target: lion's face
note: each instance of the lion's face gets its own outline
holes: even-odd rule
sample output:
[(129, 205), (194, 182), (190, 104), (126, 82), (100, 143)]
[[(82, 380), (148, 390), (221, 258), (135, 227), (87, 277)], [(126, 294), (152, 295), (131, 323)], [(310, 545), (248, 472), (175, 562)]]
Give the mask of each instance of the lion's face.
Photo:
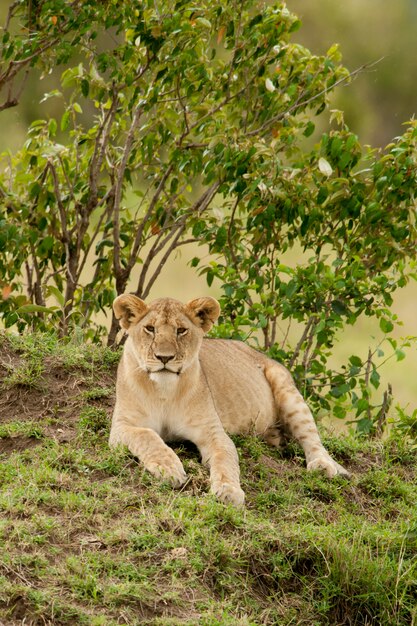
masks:
[(128, 331), (133, 349), (140, 368), (147, 371), (152, 379), (160, 375), (179, 375), (193, 363), (198, 354), (204, 333), (208, 331), (219, 316), (220, 310), (218, 302), (212, 298), (208, 297), (193, 300), (187, 304), (168, 298), (159, 299), (148, 305), (135, 296), (124, 294), (115, 299), (113, 306), (116, 317), (120, 320), (122, 327)]

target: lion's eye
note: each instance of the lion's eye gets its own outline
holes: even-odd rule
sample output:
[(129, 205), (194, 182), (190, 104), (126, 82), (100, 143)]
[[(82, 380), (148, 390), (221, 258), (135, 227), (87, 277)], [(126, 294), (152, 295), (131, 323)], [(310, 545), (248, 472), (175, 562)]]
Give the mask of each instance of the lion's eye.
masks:
[(177, 336), (181, 336), (186, 334), (189, 331), (185, 328), (181, 327), (179, 328), (177, 328)]
[(154, 326), (150, 325), (148, 325), (144, 327), (145, 331), (153, 335), (155, 331), (155, 330)]

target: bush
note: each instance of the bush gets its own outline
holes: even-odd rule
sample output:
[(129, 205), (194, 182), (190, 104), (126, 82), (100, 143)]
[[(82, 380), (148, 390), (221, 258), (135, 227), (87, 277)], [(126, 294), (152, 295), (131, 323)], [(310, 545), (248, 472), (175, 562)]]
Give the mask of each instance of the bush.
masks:
[[(33, 121), (23, 148), (7, 162), (0, 176), (0, 266), (2, 294), (0, 312), (5, 326), (49, 330), (58, 326), (62, 337), (75, 332), (96, 341), (107, 335), (109, 345), (115, 345), (118, 326), (114, 316), (109, 331), (95, 320), (99, 311), (109, 312), (113, 298), (128, 289), (145, 299), (172, 254), (181, 246), (198, 241), (208, 245), (212, 255), (209, 263), (197, 256), (190, 263), (206, 275), (209, 286), (216, 277), (223, 285), (223, 316), (216, 334), (248, 339), (257, 332), (256, 343), (289, 366), (313, 403), (343, 419), (352, 405), (360, 431), (371, 434), (382, 429), (391, 400), (389, 388), (375, 402), (370, 391), (381, 385), (375, 359), (385, 348), (379, 346), (365, 358), (354, 355), (336, 372), (328, 364), (338, 333), (363, 315), (376, 317), (395, 358), (404, 359), (404, 346), (391, 337), (398, 320), (391, 311), (392, 293), (415, 277), (416, 225), (415, 210), (417, 126), (415, 122), (381, 154), (364, 147), (344, 123), (342, 112), (333, 111), (328, 132), (317, 138), (314, 119), (327, 110), (329, 93), (354, 75), (341, 65), (337, 45), (318, 57), (290, 39), (301, 23), (282, 3), (258, 3), (202, 2), (197, 6), (176, 2), (65, 3), (39, 0), (35, 9), (23, 2), (12, 3), (0, 47), (2, 83), (6, 96), (1, 109), (17, 104), (16, 77), (33, 67), (46, 73), (60, 65), (63, 70), (57, 86), (44, 99), (56, 99), (57, 117)], [(292, 249), (303, 251), (303, 261), (294, 266), (286, 255)], [(291, 322), (298, 322), (299, 336), (288, 341)]]

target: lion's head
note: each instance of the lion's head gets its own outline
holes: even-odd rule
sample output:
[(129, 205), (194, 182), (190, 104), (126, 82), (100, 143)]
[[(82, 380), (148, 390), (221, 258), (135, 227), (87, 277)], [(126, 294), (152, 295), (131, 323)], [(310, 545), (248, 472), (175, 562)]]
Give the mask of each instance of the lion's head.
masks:
[(220, 305), (214, 298), (208, 297), (197, 298), (185, 304), (170, 298), (162, 298), (154, 301), (147, 306), (144, 301), (133, 295), (124, 294), (117, 297), (113, 303), (114, 314), (120, 321), (122, 327), (128, 332), (131, 345), (140, 368), (147, 371), (152, 379), (157, 374), (172, 374), (179, 375), (187, 369), (194, 361), (198, 354), (204, 334), (210, 329), (220, 314)]

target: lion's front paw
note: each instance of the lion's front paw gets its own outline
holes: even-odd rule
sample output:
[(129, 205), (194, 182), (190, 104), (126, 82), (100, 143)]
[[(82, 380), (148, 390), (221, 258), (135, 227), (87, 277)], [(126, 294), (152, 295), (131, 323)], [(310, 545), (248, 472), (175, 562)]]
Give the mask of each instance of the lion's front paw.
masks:
[(243, 491), (240, 486), (232, 483), (226, 482), (219, 483), (213, 484), (211, 489), (212, 493), (216, 496), (216, 498), (225, 504), (232, 504), (237, 507), (243, 507), (245, 499), (245, 495)]
[(312, 471), (317, 470), (325, 472), (328, 478), (332, 478), (337, 475), (340, 475), (347, 478), (350, 476), (349, 472), (340, 465), (329, 456), (320, 456), (311, 461), (307, 465), (307, 470)]
[(171, 483), (173, 487), (178, 488), (182, 486), (188, 478), (181, 462), (174, 452), (170, 451), (173, 454), (162, 454), (158, 460), (148, 462), (146, 465), (146, 469), (156, 477)]

